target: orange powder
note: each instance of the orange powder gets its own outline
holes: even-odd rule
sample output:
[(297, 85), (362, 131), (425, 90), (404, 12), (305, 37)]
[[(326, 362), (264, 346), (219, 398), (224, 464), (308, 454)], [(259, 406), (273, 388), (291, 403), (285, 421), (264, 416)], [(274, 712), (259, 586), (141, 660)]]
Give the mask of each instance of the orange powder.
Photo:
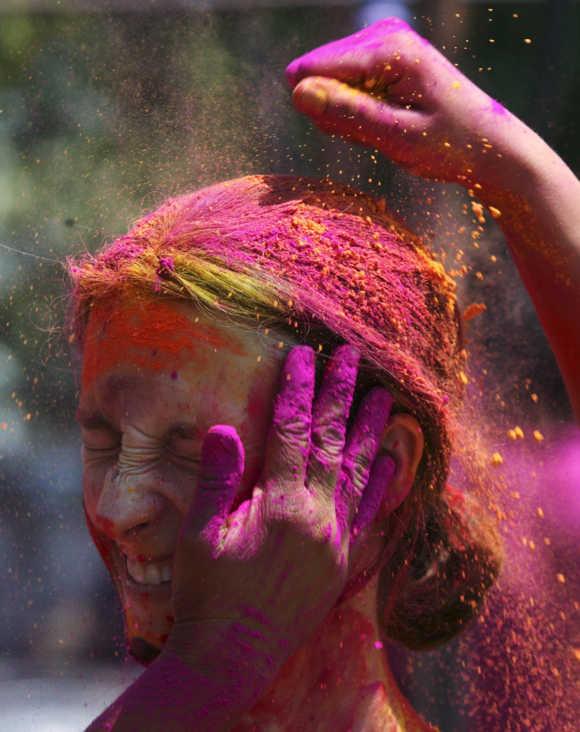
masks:
[(199, 322), (194, 322), (193, 318), (182, 312), (170, 302), (161, 299), (132, 301), (116, 299), (98, 303), (94, 306), (89, 319), (85, 342), (85, 354), (82, 373), (82, 387), (85, 391), (92, 385), (97, 376), (126, 362), (129, 350), (132, 363), (136, 368), (157, 373), (167, 370), (170, 363), (172, 369), (178, 369), (188, 363), (196, 352), (198, 344), (219, 348), (226, 348), (234, 354), (240, 356), (246, 355), (240, 344), (234, 340), (226, 340), (219, 331)]

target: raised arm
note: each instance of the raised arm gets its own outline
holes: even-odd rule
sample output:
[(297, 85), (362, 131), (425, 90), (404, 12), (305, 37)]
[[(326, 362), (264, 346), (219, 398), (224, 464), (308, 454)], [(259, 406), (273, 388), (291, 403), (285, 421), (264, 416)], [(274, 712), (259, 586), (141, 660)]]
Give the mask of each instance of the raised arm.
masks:
[(439, 52), (401, 20), (390, 17), (358, 33), (319, 48), (293, 61), (286, 70), (296, 107), (311, 118), (321, 130), (375, 148), (417, 176), (462, 184), (486, 205), (503, 230), (511, 252), (556, 357), (576, 416), (580, 420), (580, 197), (580, 181), (550, 147), (526, 125), (465, 77)]

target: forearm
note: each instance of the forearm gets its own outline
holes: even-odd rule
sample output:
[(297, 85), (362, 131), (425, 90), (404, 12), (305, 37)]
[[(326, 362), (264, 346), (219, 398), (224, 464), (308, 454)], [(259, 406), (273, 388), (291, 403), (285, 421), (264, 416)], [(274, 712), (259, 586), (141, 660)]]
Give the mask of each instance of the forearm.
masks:
[(320, 129), (375, 148), (416, 175), (461, 184), (472, 190), (482, 201), (500, 211), (498, 219), (560, 366), (575, 411), (580, 420), (580, 292), (580, 183), (553, 150), (530, 128), (471, 82), (424, 39), (398, 18), (386, 18), (363, 30), (303, 55), (288, 66), (286, 74), (293, 88), (293, 100), (298, 109), (311, 117)]
[(275, 660), (264, 646), (256, 629), (240, 623), (215, 621), (204, 625), (201, 633), (197, 628), (198, 623), (182, 624), (178, 629), (174, 628), (161, 654), (131, 686), (88, 728), (87, 732), (213, 732), (228, 730), (255, 704), (272, 681), (280, 665), (280, 660)]
[(525, 154), (513, 164), (513, 172), (507, 168), (503, 187), (483, 186), (479, 197), (502, 212), (498, 220), (503, 231), (523, 281), (535, 306), (538, 316), (558, 362), (576, 417), (580, 420), (580, 300), (580, 181), (550, 147), (531, 132)]
[(226, 674), (217, 683), (201, 673), (197, 672), (176, 657), (166, 655), (159, 658), (117, 699), (88, 727), (87, 732), (186, 732), (219, 732), (230, 729), (245, 710), (241, 697), (236, 697), (236, 690), (228, 689)]

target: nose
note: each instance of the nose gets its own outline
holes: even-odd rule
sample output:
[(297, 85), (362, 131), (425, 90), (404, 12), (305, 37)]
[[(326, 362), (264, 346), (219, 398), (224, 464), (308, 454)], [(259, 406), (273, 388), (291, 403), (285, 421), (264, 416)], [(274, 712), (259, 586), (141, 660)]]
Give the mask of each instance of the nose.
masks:
[(159, 482), (153, 474), (126, 474), (115, 466), (108, 471), (103, 487), (96, 506), (95, 523), (98, 528), (110, 538), (116, 541), (121, 541), (131, 533), (143, 530), (156, 523), (165, 506), (166, 500), (155, 490)]

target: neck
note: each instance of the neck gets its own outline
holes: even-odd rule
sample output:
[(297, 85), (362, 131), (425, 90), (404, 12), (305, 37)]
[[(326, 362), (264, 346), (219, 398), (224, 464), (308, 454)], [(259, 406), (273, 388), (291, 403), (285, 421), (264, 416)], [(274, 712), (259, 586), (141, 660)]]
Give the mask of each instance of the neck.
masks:
[(332, 730), (338, 732), (361, 730), (372, 732), (424, 731), (432, 729), (421, 720), (401, 694), (391, 673), (380, 639), (376, 617), (376, 580), (368, 584), (360, 593), (333, 610), (322, 625), (306, 644), (286, 662), (269, 691), (235, 728), (235, 732), (249, 732), (253, 730), (275, 732)]

